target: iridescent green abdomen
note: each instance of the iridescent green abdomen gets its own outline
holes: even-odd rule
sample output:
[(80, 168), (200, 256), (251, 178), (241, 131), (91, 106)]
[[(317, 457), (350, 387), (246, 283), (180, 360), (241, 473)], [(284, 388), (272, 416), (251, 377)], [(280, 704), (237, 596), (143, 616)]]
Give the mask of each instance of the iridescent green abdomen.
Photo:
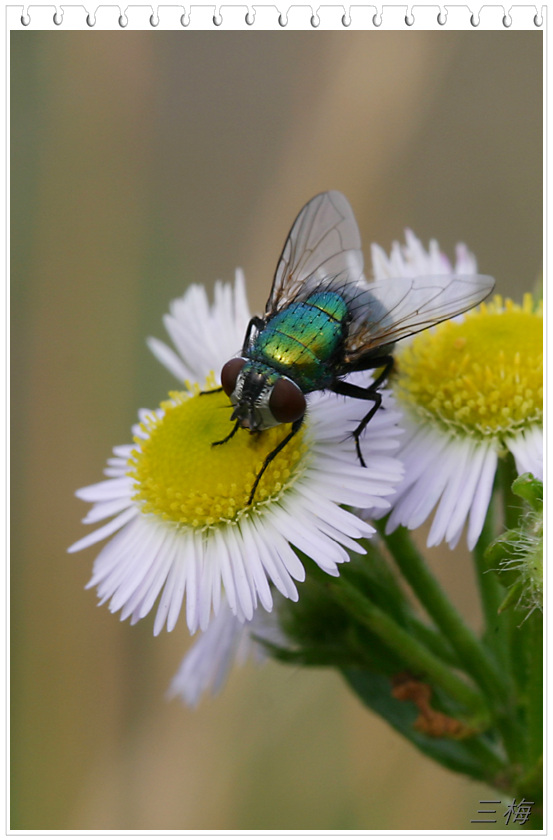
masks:
[(280, 373), (293, 379), (304, 392), (322, 389), (334, 379), (336, 371), (330, 366), (344, 341), (348, 312), (344, 299), (336, 292), (316, 292), (305, 300), (293, 303), (270, 319), (268, 323), (256, 338), (249, 354), (251, 359), (268, 365)]

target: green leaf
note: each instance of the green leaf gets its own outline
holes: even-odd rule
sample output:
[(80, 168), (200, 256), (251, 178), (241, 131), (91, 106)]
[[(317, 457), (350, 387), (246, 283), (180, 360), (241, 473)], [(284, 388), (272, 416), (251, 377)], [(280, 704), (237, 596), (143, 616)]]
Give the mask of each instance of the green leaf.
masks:
[(502, 759), (495, 753), (492, 742), (485, 736), (479, 735), (461, 740), (431, 737), (414, 729), (414, 723), (419, 713), (415, 704), (398, 700), (392, 696), (390, 680), (385, 676), (354, 669), (342, 669), (342, 674), (348, 683), (365, 705), (387, 721), (392, 727), (428, 756), (448, 768), (476, 779), (492, 782), (494, 777), (503, 767)]

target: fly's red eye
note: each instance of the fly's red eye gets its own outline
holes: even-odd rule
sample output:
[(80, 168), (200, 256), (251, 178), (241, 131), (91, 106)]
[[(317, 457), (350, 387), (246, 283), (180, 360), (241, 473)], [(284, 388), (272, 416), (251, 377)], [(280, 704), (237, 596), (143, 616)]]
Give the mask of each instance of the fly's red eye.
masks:
[(269, 401), (269, 408), (275, 419), (280, 423), (290, 423), (302, 417), (306, 409), (306, 401), (303, 393), (298, 386), (289, 380), (282, 378), (277, 381), (272, 391)]
[(224, 365), (221, 371), (221, 384), (226, 394), (230, 397), (235, 390), (237, 378), (241, 370), (245, 363), (245, 360), (241, 358), (233, 358)]

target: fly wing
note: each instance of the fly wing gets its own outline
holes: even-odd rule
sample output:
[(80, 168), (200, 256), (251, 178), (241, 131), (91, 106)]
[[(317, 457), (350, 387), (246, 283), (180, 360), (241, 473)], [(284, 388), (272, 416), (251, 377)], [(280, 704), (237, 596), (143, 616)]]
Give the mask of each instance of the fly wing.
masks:
[(270, 317), (288, 305), (291, 301), (307, 297), (314, 287), (320, 288), (337, 276), (346, 277), (348, 284), (362, 282), (363, 260), (359, 230), (351, 206), (343, 194), (337, 191), (329, 191), (316, 196), (303, 207), (290, 230), (277, 266), (270, 295), (265, 308), (265, 318)]
[(494, 279), (484, 275), (445, 275), (409, 278), (392, 278), (367, 284), (348, 305), (352, 318), (345, 350), (345, 363), (351, 364), (370, 351), (395, 342), (469, 310), (487, 297), (494, 287)]

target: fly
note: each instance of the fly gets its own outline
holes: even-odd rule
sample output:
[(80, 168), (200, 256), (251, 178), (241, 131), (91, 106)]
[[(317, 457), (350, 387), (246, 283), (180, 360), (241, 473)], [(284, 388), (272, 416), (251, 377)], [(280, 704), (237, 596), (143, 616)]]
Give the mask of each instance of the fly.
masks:
[[(222, 445), (232, 438), (240, 427), (256, 433), (280, 424), (291, 424), (291, 430), (267, 456), (253, 484), (248, 503), (252, 503), (259, 482), (267, 467), (301, 428), (307, 408), (306, 394), (322, 390), (370, 402), (371, 406), (353, 432), (358, 460), (366, 467), (360, 446), (360, 436), (383, 402), (380, 389), (393, 367), (392, 349), (395, 342), (464, 312), (481, 302), (493, 290), (494, 278), (482, 275), (446, 275), (390, 278), (369, 283), (364, 276), (360, 234), (353, 212), (345, 196), (337, 191), (329, 191), (316, 196), (303, 207), (291, 228), (278, 263), (263, 317), (253, 317), (249, 322), (240, 356), (229, 360), (221, 370), (221, 383), (233, 406), (231, 419), (235, 424), (227, 436), (212, 445)], [(349, 373), (383, 368), (369, 386), (363, 387), (346, 380)]]

